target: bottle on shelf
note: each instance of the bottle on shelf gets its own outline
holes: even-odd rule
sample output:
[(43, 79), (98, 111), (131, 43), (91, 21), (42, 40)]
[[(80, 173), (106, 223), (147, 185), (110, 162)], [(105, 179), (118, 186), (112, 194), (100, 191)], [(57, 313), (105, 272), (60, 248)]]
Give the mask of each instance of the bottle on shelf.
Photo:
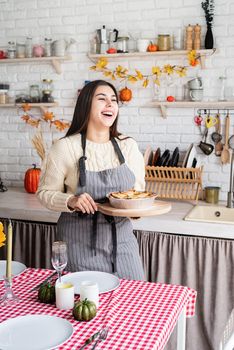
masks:
[(8, 59), (12, 59), (16, 58), (16, 43), (14, 41), (10, 41), (8, 42), (7, 53), (7, 57)]
[(39, 86), (37, 85), (31, 85), (30, 87), (30, 91), (31, 103), (39, 103), (40, 101), (40, 97)]
[(49, 57), (52, 56), (52, 39), (50, 38), (45, 38), (44, 41), (44, 55), (45, 57)]
[(32, 58), (33, 54), (33, 48), (32, 41), (32, 37), (28, 37), (26, 38), (25, 49), (25, 56), (28, 58)]
[(201, 26), (198, 24), (197, 23), (194, 27), (194, 44), (193, 46), (194, 50), (199, 50), (201, 47)]
[(25, 43), (21, 42), (17, 42), (16, 47), (16, 57), (19, 58), (25, 58)]
[(54, 99), (52, 95), (53, 89), (53, 80), (49, 79), (43, 79), (42, 84), (42, 102), (45, 103), (53, 103), (54, 101)]

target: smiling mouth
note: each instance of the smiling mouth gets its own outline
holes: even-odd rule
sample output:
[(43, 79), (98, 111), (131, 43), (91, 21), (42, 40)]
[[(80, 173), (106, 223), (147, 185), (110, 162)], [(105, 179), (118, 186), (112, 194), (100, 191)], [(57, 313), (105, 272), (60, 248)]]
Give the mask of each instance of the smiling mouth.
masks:
[(103, 115), (106, 117), (113, 117), (114, 115), (114, 113), (112, 112), (102, 112), (102, 116)]

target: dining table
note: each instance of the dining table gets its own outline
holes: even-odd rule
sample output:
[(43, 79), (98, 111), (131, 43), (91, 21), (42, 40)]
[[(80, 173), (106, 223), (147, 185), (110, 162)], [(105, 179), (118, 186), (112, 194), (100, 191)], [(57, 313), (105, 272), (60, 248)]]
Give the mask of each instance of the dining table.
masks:
[[(177, 324), (177, 350), (185, 350), (186, 328), (186, 319), (195, 315), (195, 309), (197, 292), (186, 286), (121, 279), (119, 285), (116, 289), (100, 294), (99, 299), (99, 305), (96, 316), (91, 321), (78, 321), (73, 317), (72, 309), (68, 310), (61, 310), (56, 308), (55, 304), (47, 304), (43, 303), (38, 300), (38, 291), (33, 288), (44, 281), (54, 271), (47, 269), (28, 268), (21, 273), (13, 277), (12, 282), (12, 287), (14, 292), (21, 301), (18, 303), (10, 302), (6, 304), (0, 304), (0, 329), (2, 324), (8, 320), (22, 316), (35, 315), (55, 316), (69, 321), (73, 328), (73, 332), (69, 338), (62, 344), (54, 348), (58, 349), (69, 350), (74, 349), (79, 350), (84, 344), (86, 340), (94, 334), (100, 331), (103, 327), (108, 328), (108, 334), (106, 339), (98, 344), (96, 349), (127, 350), (131, 349), (138, 350), (160, 350), (164, 349), (172, 332)], [(4, 281), (0, 280), (0, 297), (4, 292)], [(93, 343), (87, 345), (86, 350), (92, 350)], [(79, 300), (79, 295), (75, 295), (75, 302)], [(31, 344), (31, 349), (37, 348), (35, 344)], [(0, 343), (0, 348), (4, 350), (4, 346)]]

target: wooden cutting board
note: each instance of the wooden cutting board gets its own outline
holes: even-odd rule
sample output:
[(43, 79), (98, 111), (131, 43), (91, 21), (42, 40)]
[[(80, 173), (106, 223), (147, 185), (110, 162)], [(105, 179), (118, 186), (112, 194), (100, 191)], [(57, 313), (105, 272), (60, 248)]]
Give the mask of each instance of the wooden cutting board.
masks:
[(164, 214), (170, 211), (171, 209), (171, 204), (167, 202), (159, 201), (155, 201), (155, 203), (150, 207), (142, 209), (119, 209), (112, 207), (109, 203), (99, 204), (98, 205), (98, 209), (101, 213), (112, 216), (131, 217), (142, 217), (159, 215)]

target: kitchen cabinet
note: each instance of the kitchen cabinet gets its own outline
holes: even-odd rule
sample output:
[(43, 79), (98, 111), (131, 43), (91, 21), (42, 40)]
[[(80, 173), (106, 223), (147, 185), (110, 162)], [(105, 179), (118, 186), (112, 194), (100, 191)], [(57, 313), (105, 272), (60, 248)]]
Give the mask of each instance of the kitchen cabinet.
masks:
[[(131, 52), (127, 53), (105, 54), (93, 54), (89, 53), (88, 56), (91, 60), (96, 60), (102, 57), (108, 58), (108, 60), (113, 60), (134, 59), (154, 58), (158, 58), (160, 59), (163, 57), (167, 57), (172, 59), (179, 56), (185, 57), (188, 53), (190, 51), (186, 50), (169, 50), (171, 51), (167, 51), (145, 52)], [(197, 54), (200, 54), (200, 60), (201, 68), (204, 69), (205, 67), (205, 61), (206, 57), (213, 55), (216, 51), (216, 49), (202, 49), (200, 50), (196, 50)]]
[(56, 56), (53, 56), (49, 57), (39, 57), (25, 58), (5, 59), (0, 59), (0, 64), (14, 64), (41, 63), (47, 63), (52, 64), (57, 74), (61, 74), (62, 70), (61, 67), (61, 63), (64, 61), (71, 60), (71, 56), (58, 57)]
[(167, 114), (167, 108), (189, 108), (216, 109), (233, 109), (234, 107), (234, 101), (177, 101), (173, 102), (161, 101), (155, 101), (153, 100), (145, 105), (145, 107), (157, 107), (161, 109), (161, 113), (163, 118), (166, 118)]

